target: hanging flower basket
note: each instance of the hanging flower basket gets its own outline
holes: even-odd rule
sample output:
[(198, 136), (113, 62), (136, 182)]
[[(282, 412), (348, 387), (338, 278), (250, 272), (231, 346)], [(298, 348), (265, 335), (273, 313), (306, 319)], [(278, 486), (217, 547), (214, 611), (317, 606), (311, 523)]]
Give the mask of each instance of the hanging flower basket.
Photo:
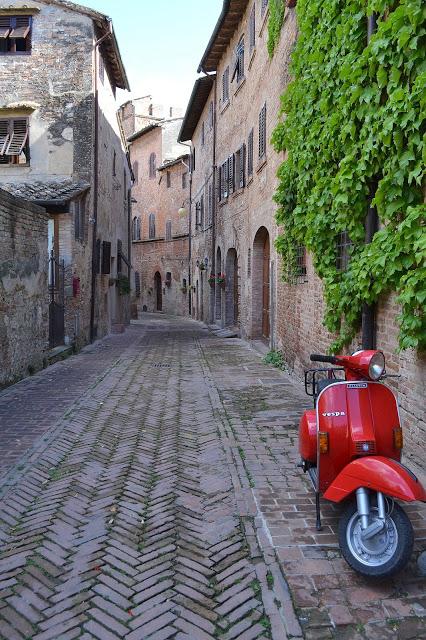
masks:
[(211, 287), (215, 287), (214, 286), (216, 282), (216, 278), (215, 274), (211, 273), (208, 279), (208, 283), (209, 283)]
[(223, 288), (225, 288), (225, 282), (226, 278), (225, 277), (225, 273), (219, 273), (216, 279), (216, 283)]

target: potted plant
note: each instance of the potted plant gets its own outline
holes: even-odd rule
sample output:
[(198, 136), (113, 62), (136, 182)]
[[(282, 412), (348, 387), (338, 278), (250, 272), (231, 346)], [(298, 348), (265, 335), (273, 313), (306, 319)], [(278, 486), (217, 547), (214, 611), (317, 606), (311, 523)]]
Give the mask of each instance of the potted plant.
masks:
[(226, 281), (225, 273), (219, 273), (216, 279), (216, 283), (223, 288), (225, 287), (225, 279)]
[(211, 273), (208, 279), (208, 282), (212, 288), (214, 286), (216, 281), (216, 277), (214, 273)]

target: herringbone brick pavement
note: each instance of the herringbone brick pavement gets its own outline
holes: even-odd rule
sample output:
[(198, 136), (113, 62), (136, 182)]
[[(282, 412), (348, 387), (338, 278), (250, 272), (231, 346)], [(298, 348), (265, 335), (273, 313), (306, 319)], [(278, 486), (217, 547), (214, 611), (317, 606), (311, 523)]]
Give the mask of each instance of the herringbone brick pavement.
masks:
[(31, 462), (4, 485), (0, 511), (0, 637), (5, 640), (126, 639), (130, 640), (193, 639), (253, 640), (266, 638), (285, 639), (287, 635), (302, 636), (283, 578), (275, 588), (269, 581), (269, 565), (279, 574), (274, 558), (266, 558), (258, 546), (251, 507), (242, 509), (235, 488), (236, 470), (223, 440), (220, 410), (203, 359), (199, 339), (207, 334), (194, 323), (149, 318), (117, 362), (87, 391), (55, 427), (48, 446), (40, 449)]

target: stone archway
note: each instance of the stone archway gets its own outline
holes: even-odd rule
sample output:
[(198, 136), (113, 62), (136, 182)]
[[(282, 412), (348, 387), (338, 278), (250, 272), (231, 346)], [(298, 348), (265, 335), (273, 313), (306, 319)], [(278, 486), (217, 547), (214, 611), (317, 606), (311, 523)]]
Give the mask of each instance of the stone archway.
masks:
[(233, 248), (228, 250), (226, 258), (226, 272), (225, 307), (225, 322), (226, 326), (238, 326), (239, 322), (239, 293), (238, 270), (238, 259), (236, 250)]
[(253, 241), (252, 264), (252, 338), (263, 338), (269, 341), (270, 333), (270, 240), (269, 233), (266, 228), (262, 226), (258, 230)]
[(161, 275), (158, 271), (155, 273), (154, 280), (155, 304), (155, 310), (158, 311), (162, 311), (162, 284)]
[[(222, 316), (222, 286), (216, 282), (215, 287), (215, 320), (221, 320)], [(223, 272), (221, 250), (218, 246), (216, 254), (216, 278)]]

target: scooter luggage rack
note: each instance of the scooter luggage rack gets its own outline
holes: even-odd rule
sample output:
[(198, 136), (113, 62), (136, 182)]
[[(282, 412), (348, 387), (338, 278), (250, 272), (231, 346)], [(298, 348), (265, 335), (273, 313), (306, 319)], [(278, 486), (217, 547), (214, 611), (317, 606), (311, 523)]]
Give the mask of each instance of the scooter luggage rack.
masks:
[[(344, 368), (339, 367), (327, 368), (320, 368), (310, 369), (305, 371), (305, 393), (309, 396), (314, 398), (315, 401), (322, 389), (318, 389), (318, 387), (321, 382), (326, 383), (324, 387), (335, 382), (344, 380), (345, 379), (336, 377), (335, 373), (339, 371), (344, 371)], [(328, 377), (321, 380), (317, 379), (318, 375), (326, 373)]]

